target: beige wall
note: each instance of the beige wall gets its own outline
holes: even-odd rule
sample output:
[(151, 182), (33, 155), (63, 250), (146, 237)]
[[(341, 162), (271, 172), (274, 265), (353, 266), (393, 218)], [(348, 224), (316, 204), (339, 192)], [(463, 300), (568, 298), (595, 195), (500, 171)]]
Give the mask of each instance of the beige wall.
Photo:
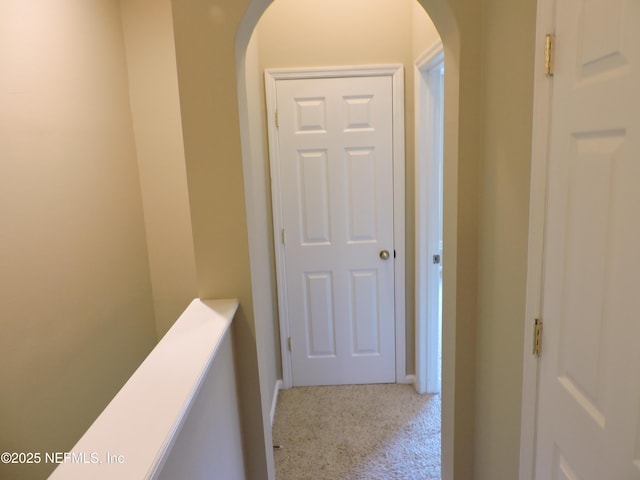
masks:
[(267, 439), (268, 412), (264, 412), (260, 388), (260, 380), (252, 292), (240, 131), (239, 122), (235, 46), (236, 30), (247, 5), (246, 1), (172, 0), (177, 63), (184, 144), (198, 279), (198, 293), (201, 298), (239, 298), (241, 307), (234, 323), (236, 354), (238, 361), (239, 389), (247, 461), (248, 478), (263, 478), (267, 468)]
[(127, 58), (130, 98), (143, 203), (152, 288), (158, 337), (162, 337), (197, 293), (195, 262), (182, 136), (171, 6), (170, 0), (121, 0), (123, 26)]
[(405, 146), (406, 246), (406, 351), (407, 373), (415, 372), (414, 265), (414, 106), (414, 45), (419, 45), (424, 51), (438, 36), (434, 26), (423, 8), (413, 0), (378, 0), (365, 2), (334, 0), (319, 2), (294, 0), (279, 0), (270, 6), (260, 20), (258, 27), (260, 51), (260, 70), (275, 68), (375, 64), (403, 64), (405, 75)]
[[(156, 339), (140, 191), (131, 121), (124, 49), (118, 2), (106, 0), (47, 0), (35, 3), (18, 0), (0, 1), (0, 212), (0, 393), (0, 451), (45, 452), (69, 450), (153, 346)], [(0, 466), (0, 477), (14, 480), (44, 478), (54, 465), (41, 464), (36, 466)]]
[(474, 479), (474, 443), (476, 423), (475, 410), (475, 366), (477, 299), (478, 176), (481, 169), (481, 147), (483, 141), (481, 127), (481, 101), (482, 3), (472, 0), (450, 0), (446, 3), (438, 0), (419, 0), (434, 21), (443, 42), (445, 58), (444, 173), (443, 238), (444, 242), (443, 283), (443, 353), (442, 418), (443, 430), (453, 430), (453, 435), (442, 438), (442, 478)]
[(485, 7), (483, 70), (483, 103), (484, 144), (479, 241), (479, 288), (476, 393), (476, 453), (475, 474), (478, 479), (512, 479), (518, 477), (518, 461), (520, 440), (521, 390), (525, 303), (531, 130), (536, 2), (532, 0), (516, 3), (509, 0), (486, 0)]
[(345, 65), (387, 63), (411, 63), (412, 21), (412, 0), (325, 0), (321, 3), (310, 0), (276, 0), (265, 12), (258, 25), (260, 37), (260, 55), (263, 68)]
[[(249, 478), (265, 478), (266, 462), (266, 447), (263, 429), (265, 416), (256, 387), (260, 370), (255, 342), (272, 341), (255, 336), (260, 327), (253, 318), (246, 217), (245, 197), (239, 124), (237, 83), (234, 75), (236, 38), (243, 50), (260, 15), (270, 2), (266, 0), (223, 2), (212, 0), (173, 1), (174, 25), (184, 140), (198, 274), (199, 291), (206, 296), (238, 296), (245, 314), (236, 325), (240, 331), (237, 338), (242, 361), (240, 377), (241, 400), (245, 413), (245, 427), (252, 453), (248, 468)], [(456, 346), (444, 354), (444, 375), (452, 380), (443, 387), (443, 422), (456, 433), (455, 442), (450, 437), (443, 446), (447, 472), (463, 478), (472, 478), (475, 417), (475, 350), (477, 290), (477, 252), (478, 176), (481, 157), (481, 101), (480, 68), (482, 4), (473, 0), (450, 0), (449, 5), (437, 0), (423, 0), (443, 39), (447, 58), (445, 130), (445, 210), (444, 234), (448, 247), (448, 262), (444, 274), (444, 340)], [(249, 15), (242, 24), (245, 10)]]
[[(253, 165), (242, 160), (236, 67), (236, 37), (242, 46), (269, 0), (171, 0), (180, 101), (177, 106), (166, 4), (154, 2), (156, 16), (144, 19), (149, 3), (139, 0), (125, 7), (124, 20), (130, 70), (128, 77), (117, 1), (45, 0), (35, 10), (29, 2), (6, 0), (0, 4), (0, 91), (2, 103), (0, 110), (0, 269), (2, 385), (12, 385), (0, 395), (0, 446), (8, 450), (52, 450), (69, 448), (151, 347), (155, 339), (148, 257), (151, 263), (159, 332), (166, 328), (183, 297), (191, 292), (194, 254), (199, 297), (240, 297), (241, 311), (234, 327), (249, 478), (266, 478), (270, 440), (267, 408), (276, 364), (271, 287), (258, 281), (270, 268), (251, 269), (265, 244), (255, 237), (269, 226), (246, 227), (259, 213), (251, 185), (261, 180)], [(531, 99), (530, 83), (534, 0), (517, 7), (504, 0), (422, 0), (442, 36), (445, 49), (445, 201), (444, 342), (455, 346), (444, 352), (443, 424), (455, 432), (455, 439), (445, 439), (443, 473), (459, 479), (511, 479), (517, 468), (526, 251)], [(375, 54), (375, 61), (385, 61), (396, 36), (387, 23), (379, 31), (391, 35)], [(184, 203), (185, 187), (176, 117), (180, 109), (189, 204)], [(411, 10), (397, 3), (391, 17), (411, 19)], [(167, 243), (178, 247), (168, 259), (161, 236), (171, 228)], [(150, 251), (146, 249), (142, 209), (143, 195)], [(136, 163), (135, 148), (140, 153), (141, 195)], [(353, 8), (369, 8), (370, 1), (354, 0)], [(150, 42), (162, 47), (148, 60)], [(190, 250), (189, 209), (191, 214), (194, 250)], [(350, 26), (353, 33), (365, 28), (364, 22)], [(248, 5), (250, 20), (239, 26)], [(167, 152), (154, 148), (160, 137)], [(146, 123), (158, 114), (150, 132)], [(31, 478), (12, 471), (11, 478)], [(417, 49), (409, 33), (405, 42)], [(132, 114), (138, 139), (134, 144)], [(251, 67), (256, 68), (255, 45)], [(175, 271), (179, 281), (167, 279)], [(410, 52), (402, 63), (414, 60)], [(131, 112), (127, 80), (131, 85)]]
[(423, 7), (416, 0), (411, 0), (412, 8), (412, 39), (413, 59), (416, 60), (431, 47), (441, 39), (431, 19)]
[[(258, 287), (253, 290), (254, 319), (257, 355), (259, 360), (260, 378), (260, 391), (262, 399), (263, 422), (265, 429), (265, 444), (268, 448), (272, 444), (270, 419), (277, 381), (282, 378), (281, 361), (279, 350), (279, 332), (276, 289), (274, 248), (270, 193), (269, 172), (266, 150), (266, 116), (264, 110), (264, 90), (259, 59), (259, 37), (256, 30), (251, 37), (247, 47), (245, 57), (237, 60), (239, 82), (244, 85), (240, 90), (240, 108), (241, 122), (247, 127), (242, 130), (243, 140), (242, 150), (245, 193), (247, 201), (247, 213), (252, 283)], [(266, 461), (270, 469), (274, 469), (273, 456), (267, 455)]]

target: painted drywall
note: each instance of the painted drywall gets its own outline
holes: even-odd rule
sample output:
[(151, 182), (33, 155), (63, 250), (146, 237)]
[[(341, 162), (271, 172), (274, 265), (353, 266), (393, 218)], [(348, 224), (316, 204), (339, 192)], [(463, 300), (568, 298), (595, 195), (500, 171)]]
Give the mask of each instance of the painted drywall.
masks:
[(321, 3), (310, 0), (277, 0), (265, 11), (258, 24), (260, 35), (260, 55), (263, 68), (276, 68), (388, 63), (406, 63), (411, 61), (411, 47), (412, 5), (411, 0), (354, 0), (350, 1), (326, 0)]
[(515, 3), (508, 0), (486, 0), (485, 5), (483, 68), (483, 109), (484, 143), (479, 240), (479, 287), (476, 391), (476, 447), (475, 478), (483, 480), (518, 478), (518, 463), (520, 439), (522, 348), (524, 333), (530, 158), (536, 2), (532, 0)]
[(431, 19), (421, 5), (416, 1), (412, 0), (410, 3), (412, 4), (412, 37), (413, 61), (417, 59), (431, 47), (441, 39)]
[[(277, 297), (275, 273), (274, 243), (269, 176), (269, 170), (266, 145), (266, 119), (263, 78), (259, 60), (259, 35), (257, 29), (251, 37), (245, 56), (244, 71), (239, 71), (238, 77), (246, 80), (246, 97), (244, 102), (240, 91), (241, 105), (247, 105), (243, 112), (248, 115), (247, 122), (248, 128), (243, 131), (243, 162), (249, 163), (250, 169), (245, 168), (245, 194), (247, 199), (248, 228), (253, 230), (248, 237), (254, 241), (250, 246), (252, 283), (261, 287), (253, 290), (253, 296), (256, 334), (261, 340), (258, 345), (261, 373), (260, 377), (263, 407), (263, 412), (271, 411), (277, 380), (282, 378), (277, 305)], [(247, 171), (254, 172), (248, 179)], [(260, 205), (260, 211), (252, 207)]]
[[(414, 100), (413, 77), (414, 42), (424, 44), (431, 38), (438, 38), (435, 28), (423, 8), (413, 0), (378, 0), (366, 2), (366, 10), (362, 3), (357, 1), (348, 2), (333, 0), (320, 3), (306, 0), (279, 0), (272, 4), (261, 18), (259, 24), (261, 72), (270, 68), (375, 64), (405, 64), (405, 168), (406, 240), (404, 248), (406, 259), (406, 356), (407, 374), (415, 372), (414, 295), (414, 132)], [(417, 24), (417, 40), (413, 34), (413, 24)]]
[[(260, 370), (256, 350), (257, 330), (253, 315), (246, 220), (247, 212), (239, 125), (237, 80), (235, 76), (236, 40), (242, 58), (257, 20), (270, 2), (266, 0), (242, 0), (231, 2), (211, 0), (173, 1), (174, 26), (182, 119), (199, 288), (204, 296), (238, 296), (245, 311), (238, 326), (238, 353), (245, 365), (240, 365), (240, 399), (243, 403), (245, 436), (251, 438), (252, 453), (247, 470), (249, 478), (266, 478), (268, 455), (263, 423), (265, 412), (261, 411), (260, 392), (256, 387)], [(481, 160), (481, 100), (480, 69), (482, 4), (473, 0), (422, 0), (443, 39), (447, 59), (445, 81), (445, 138), (444, 233), (447, 262), (444, 271), (444, 313), (443, 342), (452, 346), (443, 354), (443, 427), (456, 433), (443, 440), (443, 473), (446, 478), (472, 478), (475, 418), (475, 358), (477, 287), (478, 176)]]
[[(47, 2), (37, 11), (26, 2), (6, 1), (1, 6), (2, 84), (2, 163), (2, 281), (3, 313), (2, 360), (12, 368), (1, 370), (3, 384), (16, 386), (0, 400), (13, 417), (7, 419), (12, 443), (1, 442), (15, 449), (55, 437), (58, 429), (71, 430), (100, 395), (106, 399), (115, 387), (114, 372), (129, 372), (152, 335), (150, 284), (143, 272), (146, 266), (140, 206), (130, 200), (139, 195), (134, 177), (133, 142), (124, 105), (126, 74), (107, 65), (120, 64), (114, 3), (69, 1)], [(522, 163), (512, 172), (505, 158), (527, 154), (526, 108), (515, 112), (511, 109), (531, 99), (524, 86), (512, 85), (499, 69), (481, 76), (504, 52), (517, 59), (530, 44), (517, 35), (534, 21), (529, 8), (518, 11), (504, 1), (486, 0), (487, 8), (472, 0), (423, 0), (445, 43), (446, 64), (445, 163), (445, 204), (444, 341), (456, 346), (444, 354), (444, 378), (456, 379), (443, 387), (443, 423), (454, 428), (455, 438), (443, 442), (444, 478), (473, 478), (473, 468), (488, 479), (493, 468), (509, 473), (517, 460), (500, 455), (500, 448), (517, 436), (520, 423), (513, 421), (521, 379), (521, 335), (512, 314), (519, 310), (522, 255), (522, 218), (507, 226), (504, 215), (512, 220), (526, 209), (524, 188), (513, 192), (513, 184), (526, 185)], [(236, 33), (246, 8), (257, 17), (269, 0), (222, 2), (211, 0), (175, 1), (173, 7), (190, 204), (192, 210), (199, 293), (203, 296), (239, 296), (244, 306), (237, 338), (245, 432), (254, 437), (249, 472), (249, 478), (264, 478), (265, 455), (264, 412), (259, 400), (256, 343), (264, 341), (253, 317), (243, 171), (241, 161), (234, 52)], [(99, 384), (77, 383), (77, 378), (105, 377)], [(508, 250), (509, 265), (501, 257), (515, 234), (515, 250)], [(489, 433), (499, 442), (488, 447), (481, 435)], [(479, 302), (482, 331), (475, 336)], [(523, 120), (520, 125), (503, 115), (503, 111)], [(476, 410), (476, 360), (478, 364), (478, 401)], [(109, 157), (89, 173), (87, 166)], [(506, 178), (491, 192), (496, 176)], [(474, 448), (487, 456), (474, 461)], [(498, 260), (499, 270), (491, 274), (492, 260)], [(482, 230), (477, 218), (482, 198)], [(515, 137), (507, 141), (500, 137), (513, 133)], [(490, 44), (483, 57), (483, 40)], [(495, 286), (478, 286), (496, 279)], [(483, 182), (482, 197), (478, 190), (480, 177)]]
[(239, 122), (235, 43), (236, 29), (248, 4), (242, 1), (195, 0), (191, 1), (173, 0), (172, 4), (184, 146), (197, 270), (198, 293), (201, 298), (239, 298), (240, 308), (233, 326), (238, 370), (238, 384), (242, 418), (244, 447), (247, 453), (247, 478), (263, 478), (267, 469), (267, 446), (271, 450), (268, 412), (264, 411), (260, 385), (260, 368), (256, 343), (256, 325), (254, 319), (243, 170)]
[[(119, 3), (107, 0), (47, 0), (35, 3), (18, 0), (0, 1), (0, 226), (0, 385), (0, 450), (12, 452), (63, 452), (69, 450), (151, 349), (156, 339), (145, 233), (131, 119)], [(43, 462), (37, 465), (0, 465), (0, 477), (15, 480), (44, 478), (55, 465)]]
[(481, 111), (480, 56), (482, 49), (482, 6), (480, 2), (451, 0), (445, 4), (434, 0), (420, 0), (433, 20), (442, 38), (445, 57), (445, 78), (443, 196), (443, 304), (442, 333), (443, 351), (442, 374), (442, 429), (449, 434), (442, 436), (442, 477), (449, 479), (473, 478), (475, 417), (475, 357), (477, 298), (477, 282), (478, 174), (480, 170), (482, 137), (479, 116)]
[[(513, 478), (517, 459), (521, 372), (522, 321), (526, 243), (530, 107), (531, 94), (528, 85), (527, 56), (531, 51), (532, 39), (527, 36), (534, 22), (531, 1), (521, 11), (501, 0), (487, 0), (486, 5), (470, 0), (422, 0), (443, 38), (446, 58), (445, 97), (445, 211), (444, 232), (446, 264), (444, 274), (444, 342), (454, 346), (444, 353), (443, 428), (452, 428), (456, 436), (443, 439), (443, 478)], [(223, 72), (231, 70), (230, 51), (242, 13), (248, 5), (254, 23), (270, 1), (237, 2), (232, 5), (203, 0), (179, 8), (181, 30), (176, 33), (185, 58), (182, 101), (191, 107), (183, 118), (184, 126), (203, 121), (213, 128), (209, 140), (199, 125), (188, 142), (187, 166), (193, 165), (194, 176), (205, 175), (193, 183), (192, 205), (224, 200), (223, 193), (207, 192), (208, 184), (220, 182), (207, 174), (222, 174), (232, 188), (243, 188), (234, 166), (227, 175), (224, 170), (240, 158), (235, 106), (231, 99), (235, 86)], [(229, 271), (244, 264), (242, 249), (233, 249), (233, 256), (216, 264), (210, 252), (197, 257), (203, 283), (210, 291), (226, 291), (221, 284)], [(219, 237), (207, 224), (212, 217), (203, 210), (194, 214), (197, 242), (221, 249), (244, 242), (242, 228)], [(244, 219), (244, 203), (227, 203), (232, 215)], [(216, 90), (207, 92), (205, 105), (197, 105), (197, 94), (213, 84)], [(504, 55), (513, 63), (509, 75), (501, 74)], [(187, 33), (189, 26), (202, 34), (215, 49), (204, 46), (195, 32)], [(236, 291), (248, 291), (241, 278), (232, 276)], [(203, 165), (207, 152), (218, 161), (219, 167)], [(261, 459), (255, 461), (252, 472), (261, 472)], [(208, 73), (198, 81), (191, 74)], [(251, 330), (253, 319), (247, 318), (247, 329)], [(258, 432), (259, 424), (246, 430)], [(478, 317), (482, 328), (475, 329)], [(250, 21), (243, 28), (253, 29)], [(483, 41), (488, 47), (483, 54)]]
[(184, 156), (175, 56), (171, 4), (170, 0), (132, 0), (121, 2), (123, 28), (126, 48), (130, 98), (143, 203), (152, 288), (158, 338), (162, 337), (197, 294), (196, 271)]

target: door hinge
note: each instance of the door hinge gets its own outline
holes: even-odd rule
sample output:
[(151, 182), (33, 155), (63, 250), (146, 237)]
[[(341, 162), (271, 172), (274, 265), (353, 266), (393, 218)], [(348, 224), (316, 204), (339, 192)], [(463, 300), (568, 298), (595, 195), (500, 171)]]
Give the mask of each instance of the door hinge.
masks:
[(293, 351), (292, 350), (291, 338), (290, 335), (287, 339), (287, 347), (289, 352)]
[(285, 229), (282, 229), (281, 232), (281, 239), (283, 246), (286, 242), (286, 236)]
[(540, 357), (541, 353), (542, 343), (542, 338), (543, 324), (540, 319), (535, 319), (534, 325), (533, 346), (533, 353), (536, 357)]
[(547, 34), (545, 37), (545, 60), (544, 69), (546, 77), (552, 77), (554, 74), (554, 50), (555, 36), (552, 34)]
[(279, 128), (279, 117), (278, 110), (276, 110), (275, 113), (275, 122), (276, 128)]

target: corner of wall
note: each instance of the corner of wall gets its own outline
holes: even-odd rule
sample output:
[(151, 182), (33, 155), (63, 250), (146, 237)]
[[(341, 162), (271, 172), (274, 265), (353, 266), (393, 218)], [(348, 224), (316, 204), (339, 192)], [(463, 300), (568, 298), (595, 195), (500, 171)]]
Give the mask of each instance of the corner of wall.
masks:
[(180, 109), (171, 4), (170, 0), (133, 0), (121, 3), (122, 19), (127, 57), (130, 99), (143, 204), (157, 334), (160, 339), (171, 326), (193, 298), (197, 296), (197, 281)]

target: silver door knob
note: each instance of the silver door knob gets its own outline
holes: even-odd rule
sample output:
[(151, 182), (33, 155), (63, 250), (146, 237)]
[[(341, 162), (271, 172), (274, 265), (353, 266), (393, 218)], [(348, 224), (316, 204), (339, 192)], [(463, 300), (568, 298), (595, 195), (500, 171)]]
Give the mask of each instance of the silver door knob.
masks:
[(380, 251), (379, 255), (382, 260), (386, 260), (390, 258), (390, 255), (388, 250), (384, 250)]

